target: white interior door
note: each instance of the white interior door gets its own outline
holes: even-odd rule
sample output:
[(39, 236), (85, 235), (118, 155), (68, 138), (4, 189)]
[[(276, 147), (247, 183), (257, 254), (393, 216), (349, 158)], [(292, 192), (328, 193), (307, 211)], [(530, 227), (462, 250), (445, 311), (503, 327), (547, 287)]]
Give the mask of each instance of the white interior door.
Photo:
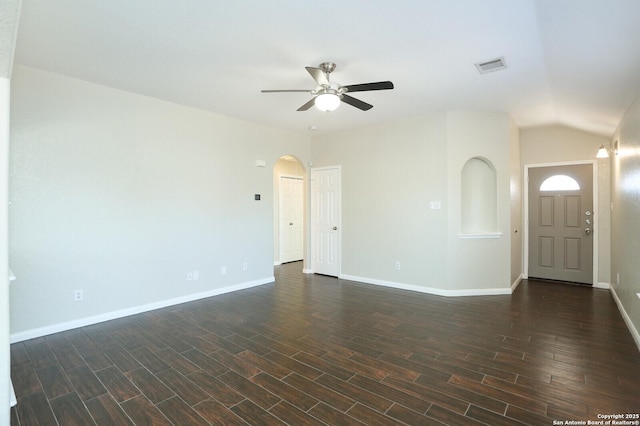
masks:
[(595, 222), (595, 215), (593, 209), (593, 166), (589, 164), (570, 165), (530, 168), (528, 189), (529, 197), (529, 267), (528, 276), (533, 277), (589, 284), (593, 284), (593, 234)]
[(279, 188), (279, 208), (280, 262), (284, 263), (301, 260), (303, 259), (303, 194), (304, 182), (302, 176), (281, 176)]
[(311, 175), (311, 233), (312, 255), (312, 267), (314, 273), (335, 276), (339, 276), (340, 270), (341, 227), (341, 172), (340, 167), (312, 168)]

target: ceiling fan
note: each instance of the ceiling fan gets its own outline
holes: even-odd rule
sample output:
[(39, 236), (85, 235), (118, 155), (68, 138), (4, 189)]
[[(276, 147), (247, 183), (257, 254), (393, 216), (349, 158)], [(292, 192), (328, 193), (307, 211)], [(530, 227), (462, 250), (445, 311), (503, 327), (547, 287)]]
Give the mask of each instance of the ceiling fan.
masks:
[(314, 97), (296, 110), (299, 111), (306, 111), (315, 105), (319, 109), (323, 111), (333, 111), (343, 102), (364, 111), (371, 109), (373, 105), (366, 103), (347, 94), (347, 93), (378, 90), (384, 90), (393, 89), (395, 85), (390, 81), (384, 81), (343, 86), (339, 84), (330, 81), (330, 74), (336, 69), (336, 64), (331, 62), (323, 62), (317, 67), (305, 67), (317, 84), (315, 88), (311, 90), (299, 90), (295, 89), (289, 90), (262, 90), (261, 93), (294, 92), (308, 92)]

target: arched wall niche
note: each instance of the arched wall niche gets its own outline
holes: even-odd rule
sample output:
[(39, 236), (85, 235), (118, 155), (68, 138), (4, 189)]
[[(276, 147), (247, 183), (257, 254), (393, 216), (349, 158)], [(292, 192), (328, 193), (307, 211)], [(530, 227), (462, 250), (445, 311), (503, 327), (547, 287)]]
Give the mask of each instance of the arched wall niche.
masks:
[(493, 234), (498, 232), (497, 219), (497, 182), (496, 169), (490, 160), (480, 157), (471, 157), (464, 165), (461, 172), (461, 234)]

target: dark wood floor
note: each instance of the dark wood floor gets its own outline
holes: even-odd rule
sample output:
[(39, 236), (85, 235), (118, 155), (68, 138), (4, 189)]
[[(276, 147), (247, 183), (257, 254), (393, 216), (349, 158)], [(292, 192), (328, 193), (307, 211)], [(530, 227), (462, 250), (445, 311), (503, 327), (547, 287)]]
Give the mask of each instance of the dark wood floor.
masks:
[(14, 344), (11, 348), (12, 376), (19, 403), (12, 411), (11, 425), (229, 425), (389, 425), (393, 424), (506, 425), (552, 425), (554, 420), (598, 420), (598, 414), (640, 413), (640, 353), (607, 290), (525, 280), (512, 296), (446, 298), (384, 288), (319, 276), (303, 276), (300, 262), (276, 268), (276, 283)]

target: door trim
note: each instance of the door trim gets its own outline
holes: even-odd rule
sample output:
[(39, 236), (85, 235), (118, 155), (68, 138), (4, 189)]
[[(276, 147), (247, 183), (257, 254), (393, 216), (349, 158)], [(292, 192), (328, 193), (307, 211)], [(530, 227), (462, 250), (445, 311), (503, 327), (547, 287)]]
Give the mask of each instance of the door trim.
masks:
[(523, 241), (523, 278), (527, 280), (529, 269), (529, 193), (528, 189), (529, 175), (529, 169), (533, 168), (592, 164), (592, 170), (593, 206), (594, 215), (593, 234), (593, 268), (592, 285), (597, 288), (599, 273), (598, 263), (599, 255), (599, 226), (600, 216), (598, 198), (598, 185), (597, 160), (584, 160), (582, 161), (574, 161), (547, 163), (543, 163), (525, 164), (523, 172), (524, 174), (523, 185), (523, 226), (524, 230)]
[(330, 170), (338, 170), (338, 174), (340, 178), (339, 185), (340, 198), (339, 209), (337, 216), (337, 225), (340, 230), (337, 237), (336, 260), (337, 266), (337, 276), (338, 278), (342, 276), (342, 213), (342, 165), (334, 165), (336, 166), (312, 167), (310, 168), (309, 177), (310, 199), (309, 222), (310, 245), (309, 268), (305, 273), (315, 273), (314, 268), (314, 261), (315, 257), (314, 246), (314, 224), (312, 218), (313, 216), (314, 200), (313, 186), (314, 172)]

